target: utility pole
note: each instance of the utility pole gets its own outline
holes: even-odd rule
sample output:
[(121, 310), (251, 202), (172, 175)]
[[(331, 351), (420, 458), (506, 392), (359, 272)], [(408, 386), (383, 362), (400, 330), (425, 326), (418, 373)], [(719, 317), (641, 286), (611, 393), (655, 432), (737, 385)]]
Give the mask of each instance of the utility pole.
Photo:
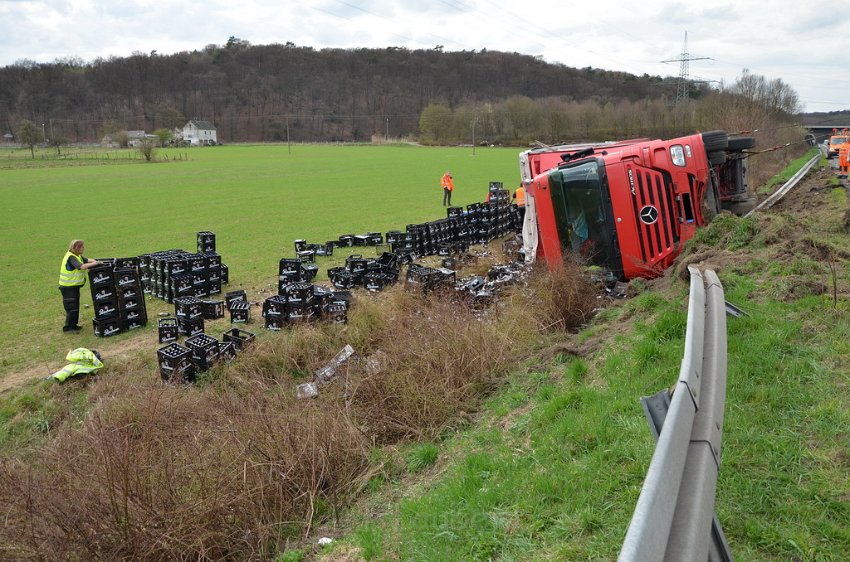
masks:
[(45, 123), (43, 121), (42, 125), (43, 133), (43, 141), (45, 145), (47, 144), (46, 133)]
[(386, 129), (385, 140), (388, 142), (389, 137), (388, 132), (388, 124), (389, 120), (387, 116), (386, 119)]
[(688, 99), (689, 77), (689, 62), (696, 60), (713, 60), (709, 57), (691, 57), (688, 51), (687, 40), (687, 32), (686, 30), (684, 41), (683, 48), (679, 58), (669, 59), (660, 62), (665, 63), (680, 62), (679, 80), (677, 87), (677, 94), (674, 104), (679, 105)]

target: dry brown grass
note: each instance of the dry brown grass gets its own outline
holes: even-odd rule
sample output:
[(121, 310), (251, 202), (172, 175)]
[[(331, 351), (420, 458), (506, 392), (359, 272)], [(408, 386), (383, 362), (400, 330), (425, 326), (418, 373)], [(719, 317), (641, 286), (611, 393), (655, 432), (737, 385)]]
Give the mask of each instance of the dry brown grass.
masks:
[[(27, 456), (9, 454), (0, 460), (0, 503), (4, 508), (4, 524), (0, 532), (0, 558), (20, 560), (262, 560), (309, 534), (313, 525), (328, 520), (358, 492), (369, 473), (370, 447), (436, 436), (467, 413), (474, 412), (545, 331), (572, 329), (587, 321), (596, 302), (596, 291), (567, 267), (555, 273), (535, 272), (528, 287), (514, 287), (484, 319), (445, 295), (422, 296), (395, 290), (375, 298), (359, 298), (347, 326), (305, 325), (258, 343), (231, 365), (216, 367), (204, 382), (188, 389), (160, 385), (153, 360), (135, 359), (88, 382), (89, 414), (81, 421), (66, 420), (44, 447)], [(296, 401), (295, 385), (325, 363), (347, 342), (359, 353), (315, 401)], [(54, 393), (72, 392), (70, 386), (56, 387)]]

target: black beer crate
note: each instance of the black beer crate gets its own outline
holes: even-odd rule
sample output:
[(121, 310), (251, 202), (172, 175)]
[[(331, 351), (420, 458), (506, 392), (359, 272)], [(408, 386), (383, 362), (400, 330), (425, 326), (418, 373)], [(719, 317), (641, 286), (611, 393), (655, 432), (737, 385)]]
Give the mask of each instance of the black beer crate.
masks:
[(228, 284), (229, 282), (229, 270), (228, 266), (223, 263), (222, 262), (220, 271), (221, 283), (224, 284)]
[(328, 241), (324, 244), (317, 245), (316, 252), (316, 256), (329, 256), (333, 255), (334, 243), (333, 241)]
[(169, 343), (178, 340), (178, 323), (177, 318), (172, 317), (158, 318), (158, 343)]
[(302, 251), (306, 249), (307, 243), (305, 239), (296, 239), (294, 242), (294, 250), (296, 253)]
[(89, 269), (89, 281), (92, 288), (104, 286), (114, 285), (114, 277), (111, 268), (105, 265), (101, 265)]
[(279, 289), (283, 286), (293, 283), (299, 282), (303, 282), (305, 279), (304, 269), (303, 268), (296, 271), (285, 272), (279, 275), (279, 282), (278, 287)]
[(180, 318), (177, 319), (178, 325), (178, 330), (179, 334), (190, 337), (204, 332), (204, 321), (202, 317), (192, 319)]
[(347, 270), (354, 274), (364, 273), (367, 269), (368, 259), (364, 258), (359, 254), (354, 254), (347, 257), (345, 262)]
[(116, 258), (113, 267), (116, 269), (138, 269), (140, 265), (140, 257), (127, 257), (125, 258)]
[(448, 207), (447, 210), (447, 218), (454, 218), (461, 217), (463, 214), (463, 208), (461, 207)]
[(210, 368), (217, 358), (219, 351), (219, 341), (203, 332), (187, 339), (184, 345), (192, 351), (192, 362), (197, 372), (203, 372)]
[(219, 344), (219, 360), (226, 362), (230, 362), (236, 358), (236, 347), (232, 341), (224, 341)]
[(286, 301), (293, 303), (311, 303), (313, 300), (313, 285), (309, 283), (293, 283), (286, 288)]
[(349, 289), (355, 286), (355, 276), (349, 271), (342, 267), (335, 267), (333, 268), (329, 268), (328, 273), (329, 278), (334, 287), (344, 289)]
[(301, 268), (303, 262), (298, 258), (281, 258), (279, 261), (279, 266), (278, 275), (282, 275), (296, 273), (300, 274)]
[(192, 363), (192, 350), (176, 343), (171, 343), (158, 349), (157, 352), (160, 374), (163, 381), (174, 384), (182, 384), (194, 381), (194, 371)]
[(223, 333), (223, 341), (233, 343), (237, 351), (242, 351), (254, 341), (256, 337), (254, 333), (237, 328), (233, 328)]
[(220, 269), (221, 263), (221, 257), (219, 253), (212, 251), (214, 252), (204, 252), (203, 255), (206, 262), (207, 270)]
[(112, 297), (112, 298), (98, 302), (93, 303), (95, 318), (100, 319), (116, 316), (118, 311), (118, 301), (117, 297)]
[(130, 311), (122, 312), (120, 316), (122, 331), (129, 331), (140, 328), (145, 326), (147, 322), (146, 314), (139, 310), (134, 310)]
[(209, 286), (207, 282), (202, 283), (204, 284), (193, 286), (192, 296), (199, 299), (203, 299), (209, 296)]
[(266, 299), (263, 304), (262, 317), (275, 316), (283, 316), (285, 313), (285, 305), (287, 301), (286, 297), (282, 295), (276, 295)]
[(290, 322), (306, 321), (314, 318), (315, 314), (314, 306), (312, 302), (286, 302), (286, 319)]
[(163, 273), (173, 277), (179, 275), (183, 274), (188, 272), (188, 265), (186, 259), (175, 258), (174, 257), (165, 261), (163, 267)]
[(186, 261), (187, 261), (188, 271), (193, 274), (205, 274), (207, 269), (207, 258), (203, 255), (196, 255), (189, 256)]
[(206, 320), (212, 320), (214, 319), (223, 318), (225, 314), (225, 304), (223, 300), (202, 300), (201, 305), (202, 317)]
[(354, 234), (344, 234), (339, 236), (338, 243), (339, 247), (352, 247), (354, 244)]
[(322, 311), (321, 316), (324, 321), (332, 323), (341, 324), (347, 323), (347, 315), (348, 307), (343, 304), (329, 303), (322, 307)]
[(185, 273), (171, 277), (170, 282), (167, 283), (175, 297), (192, 296), (194, 291), (193, 288), (193, 278), (191, 274)]
[(123, 288), (117, 290), (119, 301), (124, 300), (141, 297), (142, 293), (141, 288), (137, 286), (132, 286)]
[(315, 264), (306, 264), (302, 266), (302, 280), (305, 282), (311, 282), (315, 278), (318, 273), (319, 267)]
[(229, 305), (229, 310), (231, 318), (231, 323), (247, 323), (250, 319), (250, 303), (246, 301), (234, 301)]
[(333, 295), (333, 290), (327, 286), (315, 284), (312, 286), (314, 299), (319, 301), (323, 301)]
[(216, 238), (214, 232), (202, 231), (197, 233), (197, 249), (198, 253), (213, 252), (216, 250)]
[(239, 289), (239, 290), (227, 292), (224, 299), (228, 309), (231, 307), (232, 303), (240, 301), (247, 302), (247, 295), (245, 289)]
[(287, 320), (286, 315), (266, 315), (264, 321), (265, 319), (265, 330), (278, 331), (282, 330)]
[(108, 337), (117, 334), (121, 332), (121, 323), (120, 318), (116, 315), (111, 315), (113, 316), (92, 319), (94, 335), (98, 337)]
[(116, 269), (114, 272), (114, 280), (115, 284), (118, 288), (122, 288), (136, 285), (140, 286), (140, 283), (138, 273), (135, 269)]
[(144, 304), (143, 297), (139, 296), (135, 296), (128, 298), (118, 297), (118, 306), (120, 311), (140, 310), (144, 310)]
[(392, 284), (393, 280), (389, 275), (379, 272), (369, 272), (364, 277), (364, 285), (367, 290), (374, 292), (382, 291), (386, 286)]
[(95, 303), (109, 301), (117, 297), (117, 289), (112, 285), (102, 285), (97, 287), (91, 286), (92, 298)]
[(346, 306), (346, 308), (350, 308), (353, 303), (353, 294), (348, 290), (334, 290), (330, 299), (330, 302), (337, 304), (342, 304)]
[(222, 290), (221, 287), (221, 280), (214, 280), (210, 279), (207, 284), (208, 288), (208, 294), (209, 296), (213, 295), (220, 294)]
[(296, 252), (296, 255), (302, 263), (315, 263), (315, 250), (304, 250)]
[(201, 300), (193, 296), (185, 296), (174, 299), (175, 311), (175, 317), (190, 320), (198, 319), (203, 317), (203, 306)]

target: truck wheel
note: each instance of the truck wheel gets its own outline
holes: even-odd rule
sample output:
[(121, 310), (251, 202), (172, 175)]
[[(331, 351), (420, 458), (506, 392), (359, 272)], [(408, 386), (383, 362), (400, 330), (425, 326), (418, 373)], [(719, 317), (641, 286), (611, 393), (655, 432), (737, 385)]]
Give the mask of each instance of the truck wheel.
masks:
[(734, 138), (730, 138), (728, 141), (728, 151), (739, 151), (747, 149), (750, 149), (755, 147), (756, 142), (754, 137), (738, 137)]
[(711, 166), (721, 165), (726, 162), (726, 152), (721, 151), (708, 152), (708, 161)]
[(707, 153), (726, 150), (729, 142), (728, 134), (721, 130), (709, 131), (701, 134), (705, 149)]

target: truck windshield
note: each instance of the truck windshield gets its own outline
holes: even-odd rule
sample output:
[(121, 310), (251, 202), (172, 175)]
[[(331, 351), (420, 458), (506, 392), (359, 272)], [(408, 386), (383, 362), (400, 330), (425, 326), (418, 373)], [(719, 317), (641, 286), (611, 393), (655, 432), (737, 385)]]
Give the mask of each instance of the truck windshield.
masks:
[(571, 167), (563, 167), (553, 171), (552, 186), (552, 198), (562, 246), (580, 257), (587, 263), (609, 268), (613, 266), (612, 245), (613, 228), (610, 222), (610, 204), (604, 187), (606, 183), (604, 168), (595, 160), (590, 160)]

